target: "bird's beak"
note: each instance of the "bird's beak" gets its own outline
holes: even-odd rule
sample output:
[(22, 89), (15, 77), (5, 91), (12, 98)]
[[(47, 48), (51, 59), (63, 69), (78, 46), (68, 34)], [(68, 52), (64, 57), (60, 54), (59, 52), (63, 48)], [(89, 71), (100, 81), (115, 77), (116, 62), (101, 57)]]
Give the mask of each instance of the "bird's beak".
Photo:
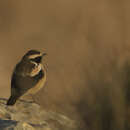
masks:
[(42, 52), (42, 57), (48, 54), (44, 52), (43, 54)]

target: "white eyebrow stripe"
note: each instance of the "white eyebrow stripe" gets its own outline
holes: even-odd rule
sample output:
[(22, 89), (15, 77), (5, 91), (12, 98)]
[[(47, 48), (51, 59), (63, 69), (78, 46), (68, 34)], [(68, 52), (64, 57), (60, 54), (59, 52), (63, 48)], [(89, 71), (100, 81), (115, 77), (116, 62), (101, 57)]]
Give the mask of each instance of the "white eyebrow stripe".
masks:
[(36, 54), (28, 56), (29, 59), (33, 59), (37, 57), (42, 56), (42, 54)]

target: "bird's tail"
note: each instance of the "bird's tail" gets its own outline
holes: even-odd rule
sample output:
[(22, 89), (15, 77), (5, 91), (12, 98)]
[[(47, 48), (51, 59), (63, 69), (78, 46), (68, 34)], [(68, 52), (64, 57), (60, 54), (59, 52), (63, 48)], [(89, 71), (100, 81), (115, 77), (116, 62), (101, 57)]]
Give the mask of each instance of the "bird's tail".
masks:
[(15, 96), (10, 96), (10, 97), (7, 102), (7, 105), (14, 105), (17, 99), (17, 97)]

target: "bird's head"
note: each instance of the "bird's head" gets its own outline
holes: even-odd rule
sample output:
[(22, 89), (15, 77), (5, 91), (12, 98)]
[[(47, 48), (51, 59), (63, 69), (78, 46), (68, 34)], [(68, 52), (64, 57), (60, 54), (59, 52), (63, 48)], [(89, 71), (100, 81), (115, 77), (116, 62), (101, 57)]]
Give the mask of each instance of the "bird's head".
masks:
[(41, 53), (40, 51), (36, 50), (29, 50), (23, 57), (23, 59), (25, 59), (36, 63), (37, 64), (41, 63), (42, 59), (46, 54), (45, 52)]

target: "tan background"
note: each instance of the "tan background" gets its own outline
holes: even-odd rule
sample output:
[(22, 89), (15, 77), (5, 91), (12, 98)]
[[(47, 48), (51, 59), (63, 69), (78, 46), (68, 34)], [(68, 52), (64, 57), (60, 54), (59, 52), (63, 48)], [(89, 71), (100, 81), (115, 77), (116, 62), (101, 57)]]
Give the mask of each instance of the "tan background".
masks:
[(125, 89), (128, 84), (126, 78), (129, 79), (127, 75), (127, 71), (125, 67), (126, 63), (130, 58), (130, 35), (129, 37), (130, 29), (130, 19), (129, 14), (130, 10), (129, 6), (130, 2), (127, 0), (98, 0), (54, 0), (1, 0), (0, 3), (0, 69), (1, 76), (0, 81), (0, 93), (1, 97), (9, 97), (10, 85), (10, 76), (14, 66), (26, 51), (30, 49), (37, 49), (47, 51), (48, 55), (45, 59), (45, 61), (48, 67), (48, 79), (46, 88), (41, 91), (36, 97), (37, 100), (43, 107), (58, 111), (62, 113), (65, 113), (73, 118), (79, 118), (84, 121), (90, 129), (119, 129), (117, 130), (124, 129), (126, 116), (125, 115), (126, 110)]

